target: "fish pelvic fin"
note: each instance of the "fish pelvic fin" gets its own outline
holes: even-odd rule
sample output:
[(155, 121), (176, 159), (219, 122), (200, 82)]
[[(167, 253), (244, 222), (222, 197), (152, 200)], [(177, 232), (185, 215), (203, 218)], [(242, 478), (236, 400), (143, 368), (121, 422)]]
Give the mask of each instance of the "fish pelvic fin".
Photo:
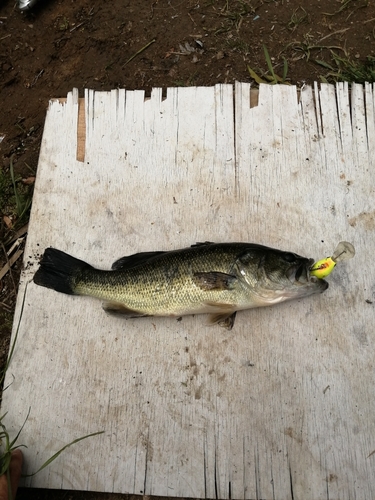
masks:
[(133, 310), (120, 303), (116, 302), (107, 302), (103, 304), (103, 308), (108, 314), (115, 315), (120, 315), (127, 318), (132, 318), (143, 317), (150, 316), (139, 311)]
[(83, 270), (93, 268), (89, 264), (66, 253), (57, 249), (51, 247), (46, 249), (40, 262), (40, 266), (34, 276), (33, 281), (38, 285), (63, 293), (72, 295), (75, 294), (75, 286), (77, 277), (81, 274)]
[(230, 330), (232, 329), (234, 325), (237, 312), (236, 310), (235, 312), (223, 314), (224, 313), (219, 313), (210, 315), (209, 320), (209, 324), (212, 325), (217, 324), (222, 327), (228, 329), (226, 330)]
[(196, 272), (193, 276), (193, 280), (196, 286), (205, 291), (214, 290), (232, 290), (238, 280), (236, 276), (235, 276), (220, 272)]

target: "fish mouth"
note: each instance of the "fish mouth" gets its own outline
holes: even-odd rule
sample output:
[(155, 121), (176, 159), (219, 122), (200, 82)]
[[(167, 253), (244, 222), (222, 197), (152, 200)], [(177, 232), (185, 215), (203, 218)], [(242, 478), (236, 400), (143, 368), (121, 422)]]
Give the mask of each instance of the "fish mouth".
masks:
[(286, 274), (291, 283), (301, 285), (305, 285), (310, 284), (317, 285), (323, 291), (328, 288), (328, 283), (324, 280), (311, 275), (310, 270), (314, 263), (314, 259), (304, 259), (303, 261), (295, 264), (289, 268)]

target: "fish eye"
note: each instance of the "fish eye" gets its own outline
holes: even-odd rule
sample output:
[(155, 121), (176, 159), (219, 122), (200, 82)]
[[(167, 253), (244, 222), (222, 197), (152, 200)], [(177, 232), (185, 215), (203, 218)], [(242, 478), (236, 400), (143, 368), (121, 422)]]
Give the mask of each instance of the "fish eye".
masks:
[(285, 261), (289, 262), (290, 263), (294, 262), (296, 258), (296, 255), (292, 253), (288, 252), (285, 252), (283, 256)]

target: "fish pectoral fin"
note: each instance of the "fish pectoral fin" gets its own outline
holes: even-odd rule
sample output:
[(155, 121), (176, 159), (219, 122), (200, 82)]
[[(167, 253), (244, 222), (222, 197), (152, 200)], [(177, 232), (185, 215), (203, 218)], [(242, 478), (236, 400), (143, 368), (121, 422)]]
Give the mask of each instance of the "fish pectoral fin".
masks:
[(235, 276), (220, 272), (197, 272), (193, 274), (193, 280), (196, 286), (205, 291), (212, 290), (232, 290), (237, 282), (237, 277)]
[(121, 303), (113, 302), (107, 302), (103, 304), (103, 308), (107, 313), (117, 315), (121, 315), (130, 318), (143, 317), (148, 316), (148, 315), (138, 311), (128, 308), (122, 304)]
[(112, 270), (127, 269), (135, 267), (144, 264), (153, 258), (167, 252), (163, 251), (154, 251), (152, 252), (144, 252), (138, 253), (120, 258), (112, 264)]
[(236, 310), (235, 312), (222, 314), (224, 313), (219, 313), (210, 315), (209, 319), (209, 323), (212, 325), (217, 324), (222, 327), (227, 328), (225, 329), (230, 330), (232, 329), (234, 325), (237, 312)]

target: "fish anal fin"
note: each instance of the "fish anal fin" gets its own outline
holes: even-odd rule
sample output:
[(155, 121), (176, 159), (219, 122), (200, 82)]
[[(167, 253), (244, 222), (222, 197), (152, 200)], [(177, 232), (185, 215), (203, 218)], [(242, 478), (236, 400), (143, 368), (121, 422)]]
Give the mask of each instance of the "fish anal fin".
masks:
[(138, 311), (134, 310), (131, 309), (120, 303), (114, 302), (107, 302), (103, 304), (103, 308), (107, 313), (115, 315), (120, 315), (128, 318), (132, 318), (143, 317), (148, 316), (148, 315)]
[(234, 312), (227, 314), (229, 313), (219, 313), (210, 315), (209, 319), (209, 323), (212, 325), (217, 324), (222, 327), (228, 329), (226, 330), (230, 330), (232, 329), (234, 325), (237, 312), (238, 311), (234, 311)]
[(220, 272), (196, 272), (193, 276), (193, 280), (196, 286), (205, 291), (214, 290), (233, 290), (234, 286), (237, 281), (237, 277), (235, 276)]
[(160, 255), (166, 253), (165, 251), (155, 251), (153, 252), (144, 252), (138, 253), (120, 258), (112, 264), (112, 270), (127, 269), (135, 267), (144, 264), (155, 257)]

